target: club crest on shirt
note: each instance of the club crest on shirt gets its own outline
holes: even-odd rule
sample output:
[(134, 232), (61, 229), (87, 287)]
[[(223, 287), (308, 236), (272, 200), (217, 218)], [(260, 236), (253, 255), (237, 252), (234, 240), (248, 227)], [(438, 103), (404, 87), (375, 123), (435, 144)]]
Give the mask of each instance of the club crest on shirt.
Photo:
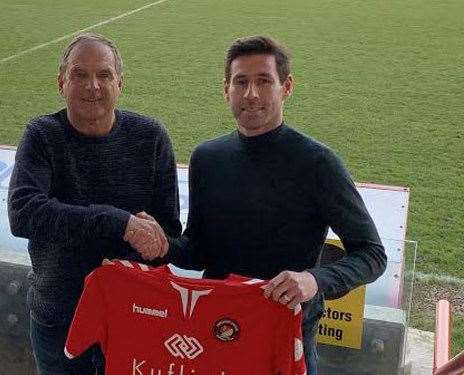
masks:
[(214, 323), (213, 330), (213, 335), (218, 339), (225, 342), (230, 341), (236, 340), (239, 336), (240, 332), (240, 328), (237, 322), (236, 322), (231, 319), (226, 318), (218, 320)]

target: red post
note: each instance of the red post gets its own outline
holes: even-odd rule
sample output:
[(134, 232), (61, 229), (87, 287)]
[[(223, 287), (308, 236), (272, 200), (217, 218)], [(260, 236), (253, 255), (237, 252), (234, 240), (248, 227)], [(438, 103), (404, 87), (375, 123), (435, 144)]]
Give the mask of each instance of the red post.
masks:
[(434, 375), (463, 375), (464, 373), (464, 351), (458, 355), (445, 364), (439, 367), (434, 373)]
[(449, 361), (451, 344), (451, 311), (449, 302), (445, 300), (440, 300), (436, 306), (435, 342), (434, 352), (433, 373), (435, 375), (464, 375), (464, 351)]
[(448, 362), (450, 355), (450, 347), (451, 339), (450, 335), (451, 329), (451, 318), (450, 305), (448, 301), (444, 300), (439, 300), (436, 306), (435, 333), (434, 351), (434, 355), (433, 372), (435, 375), (436, 370)]

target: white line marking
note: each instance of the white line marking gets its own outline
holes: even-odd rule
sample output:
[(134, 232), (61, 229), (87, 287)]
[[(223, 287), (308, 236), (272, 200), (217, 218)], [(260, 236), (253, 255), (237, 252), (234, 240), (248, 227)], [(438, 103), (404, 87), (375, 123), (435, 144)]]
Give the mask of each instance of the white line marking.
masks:
[(50, 41), (33, 47), (25, 50), (18, 53), (5, 58), (0, 59), (0, 64), (1, 64), (19, 57), (32, 52), (50, 45), (55, 44), (62, 41), (84, 32), (89, 31), (98, 27), (115, 21), (133, 14), (139, 12), (148, 8), (162, 3), (169, 0), (160, 0), (155, 2), (148, 4), (137, 9), (132, 10), (115, 17), (112, 17), (106, 20), (102, 21), (98, 23), (68, 34)]
[(417, 280), (426, 282), (429, 281), (434, 281), (439, 283), (452, 284), (459, 286), (460, 285), (464, 285), (464, 279), (444, 274), (427, 273), (423, 273), (419, 271), (415, 271), (415, 276)]

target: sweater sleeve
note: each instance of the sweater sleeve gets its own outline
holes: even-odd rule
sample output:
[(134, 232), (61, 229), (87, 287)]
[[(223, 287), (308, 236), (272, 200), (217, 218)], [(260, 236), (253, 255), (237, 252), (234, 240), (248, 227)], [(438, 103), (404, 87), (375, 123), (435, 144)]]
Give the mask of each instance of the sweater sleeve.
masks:
[(96, 205), (82, 206), (63, 203), (51, 195), (51, 184), (53, 171), (45, 142), (35, 127), (38, 124), (31, 124), (27, 127), (16, 153), (15, 165), (10, 181), (8, 196), (8, 213), (12, 234), (16, 236), (39, 241), (68, 244), (80, 242), (90, 237), (97, 238), (116, 238), (120, 239), (123, 235), (130, 213), (124, 210), (108, 205)]
[(198, 151), (194, 151), (191, 158), (189, 168), (189, 209), (186, 228), (181, 237), (169, 240), (170, 244), (168, 256), (168, 261), (179, 267), (186, 269), (203, 270), (205, 267), (204, 257), (201, 252), (201, 247), (199, 243), (201, 235), (202, 226), (201, 222), (200, 207), (201, 182), (200, 161), (198, 155)]
[(315, 268), (308, 270), (314, 275), (320, 291), (328, 298), (345, 294), (358, 286), (375, 281), (385, 271), (387, 258), (375, 225), (366, 208), (364, 203), (342, 161), (330, 149), (325, 149), (322, 154), (324, 159), (318, 162), (319, 174), (318, 178), (319, 184), (320, 210), (324, 220), (340, 238), (346, 250), (346, 256), (336, 262)]

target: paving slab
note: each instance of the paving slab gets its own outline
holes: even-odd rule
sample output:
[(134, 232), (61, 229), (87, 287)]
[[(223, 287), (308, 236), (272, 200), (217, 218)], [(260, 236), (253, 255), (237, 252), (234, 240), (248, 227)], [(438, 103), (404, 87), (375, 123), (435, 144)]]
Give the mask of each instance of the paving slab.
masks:
[(434, 340), (434, 332), (423, 331), (411, 328), (409, 328), (408, 331), (406, 357), (406, 361), (407, 366), (410, 370), (410, 375), (432, 375), (433, 364)]

